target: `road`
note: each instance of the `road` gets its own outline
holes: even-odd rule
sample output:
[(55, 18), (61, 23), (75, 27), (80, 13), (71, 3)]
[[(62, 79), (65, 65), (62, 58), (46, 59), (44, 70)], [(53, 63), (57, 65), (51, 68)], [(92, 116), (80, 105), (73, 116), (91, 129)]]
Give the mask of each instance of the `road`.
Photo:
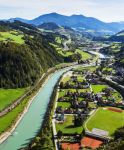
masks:
[(113, 76), (108, 76), (107, 75), (106, 80), (108, 80), (112, 82), (118, 86), (119, 86), (124, 89), (124, 86), (119, 84), (119, 83), (116, 82), (111, 79), (112, 77)]
[(67, 44), (71, 43), (71, 38), (69, 36), (69, 39), (63, 43), (64, 49), (65, 51), (69, 50), (69, 48)]
[[(57, 133), (55, 123), (56, 121), (55, 116), (56, 118), (56, 111), (58, 100), (57, 102), (58, 98), (58, 90), (60, 89), (57, 89), (57, 94), (56, 95), (55, 102), (54, 113), (52, 119), (53, 135), (54, 137), (55, 148), (56, 150), (60, 150), (58, 148), (58, 144)], [(95, 63), (90, 63), (92, 64), (77, 65), (75, 64), (74, 68), (77, 67), (81, 66), (86, 67), (91, 66), (95, 66)], [(91, 91), (92, 91), (91, 85), (90, 87)], [(72, 114), (67, 114), (70, 115)], [(74, 114), (73, 113), (73, 115), (74, 115)]]

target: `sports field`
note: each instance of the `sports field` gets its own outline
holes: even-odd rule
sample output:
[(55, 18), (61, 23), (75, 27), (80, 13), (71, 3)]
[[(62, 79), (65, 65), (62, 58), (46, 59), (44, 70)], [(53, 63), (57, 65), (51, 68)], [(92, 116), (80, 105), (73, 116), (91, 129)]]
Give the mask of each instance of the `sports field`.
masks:
[(81, 145), (84, 147), (88, 147), (94, 149), (98, 148), (99, 146), (103, 144), (103, 141), (90, 137), (83, 137), (83, 139), (81, 141)]
[(114, 133), (117, 128), (124, 126), (124, 111), (120, 112), (121, 111), (113, 111), (113, 109), (111, 110), (106, 107), (104, 108), (98, 108), (98, 109), (95, 114), (88, 119), (86, 123), (86, 128), (91, 131), (92, 131), (93, 128), (96, 128), (108, 131), (110, 136)]
[(79, 150), (80, 148), (80, 144), (78, 143), (62, 143), (62, 150)]

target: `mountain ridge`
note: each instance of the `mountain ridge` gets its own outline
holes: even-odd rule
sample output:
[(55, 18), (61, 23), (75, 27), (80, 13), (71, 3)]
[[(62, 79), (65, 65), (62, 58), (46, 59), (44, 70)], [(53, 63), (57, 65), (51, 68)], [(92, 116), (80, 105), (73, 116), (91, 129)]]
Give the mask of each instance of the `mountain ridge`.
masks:
[(119, 22), (113, 22), (107, 23), (93, 17), (87, 17), (83, 15), (77, 15), (75, 14), (70, 16), (66, 16), (61, 14), (55, 13), (51, 13), (47, 14), (41, 15), (31, 20), (27, 20), (22, 18), (12, 18), (7, 21), (12, 21), (16, 20), (24, 22), (30, 24), (34, 24), (32, 25), (38, 26), (44, 23), (53, 22), (57, 24), (58, 25), (64, 26), (68, 26), (72, 28), (81, 29), (93, 30), (103, 32), (109, 33), (113, 33), (113, 34), (118, 32), (124, 29), (124, 23), (123, 21)]

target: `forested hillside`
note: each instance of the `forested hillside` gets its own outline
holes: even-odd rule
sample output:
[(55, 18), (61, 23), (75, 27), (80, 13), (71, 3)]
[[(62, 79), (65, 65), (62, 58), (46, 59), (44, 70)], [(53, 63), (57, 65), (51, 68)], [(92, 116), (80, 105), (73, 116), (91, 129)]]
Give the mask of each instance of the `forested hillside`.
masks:
[(124, 42), (124, 30), (114, 35), (109, 38), (110, 41), (123, 42)]
[(29, 86), (35, 83), (35, 82), (48, 68), (53, 66), (58, 63), (64, 61), (61, 57), (49, 43), (49, 42), (54, 39), (48, 36), (42, 35), (37, 28), (34, 27), (30, 25), (24, 24), (26, 23), (16, 22), (12, 23), (6, 22), (0, 22), (0, 62), (1, 60), (0, 67), (0, 87), (3, 88), (9, 88), (24, 87)]

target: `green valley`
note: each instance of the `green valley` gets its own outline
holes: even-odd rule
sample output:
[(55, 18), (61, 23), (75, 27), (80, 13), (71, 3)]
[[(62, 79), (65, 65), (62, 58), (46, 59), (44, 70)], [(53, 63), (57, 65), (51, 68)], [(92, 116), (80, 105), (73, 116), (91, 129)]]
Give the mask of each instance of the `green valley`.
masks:
[[(71, 15), (54, 13), (50, 13), (39, 16), (33, 19), (13, 18), (2, 19), (5, 15), (0, 18), (0, 150), (15, 150), (19, 149), (28, 150), (108, 150), (123, 150), (124, 146), (124, 22), (115, 22), (112, 17), (113, 22), (105, 22), (95, 18), (82, 15), (73, 14)], [(34, 16), (40, 10), (45, 11), (44, 5), (48, 4), (45, 2), (40, 6), (41, 2), (37, 0), (35, 4), (31, 1), (31, 5), (25, 1), (25, 6), (21, 2), (15, 2), (10, 5), (9, 2), (5, 4), (0, 2), (0, 11), (6, 11), (6, 15), (10, 9), (12, 13), (17, 9), (17, 14), (21, 12), (22, 16), (28, 14), (31, 18), (33, 17), (31, 12), (35, 10)], [(69, 11), (67, 8), (73, 5), (72, 10), (76, 7), (78, 13), (80, 8), (84, 11), (82, 7), (84, 4), (86, 10), (91, 6), (95, 8), (96, 13), (102, 5), (99, 16), (107, 14), (106, 20), (110, 18), (107, 12), (101, 13), (104, 8), (108, 9), (106, 1), (106, 8), (102, 2), (96, 10), (97, 3), (85, 2), (77, 8), (77, 2), (61, 2), (61, 7), (56, 8), (61, 12), (62, 8), (65, 13)], [(50, 12), (56, 5), (52, 1), (51, 5), (46, 5)], [(25, 7), (27, 13), (22, 12)], [(17, 3), (21, 5), (16, 8)], [(6, 10), (6, 5), (10, 6)], [(92, 10), (90, 7), (90, 13)]]

